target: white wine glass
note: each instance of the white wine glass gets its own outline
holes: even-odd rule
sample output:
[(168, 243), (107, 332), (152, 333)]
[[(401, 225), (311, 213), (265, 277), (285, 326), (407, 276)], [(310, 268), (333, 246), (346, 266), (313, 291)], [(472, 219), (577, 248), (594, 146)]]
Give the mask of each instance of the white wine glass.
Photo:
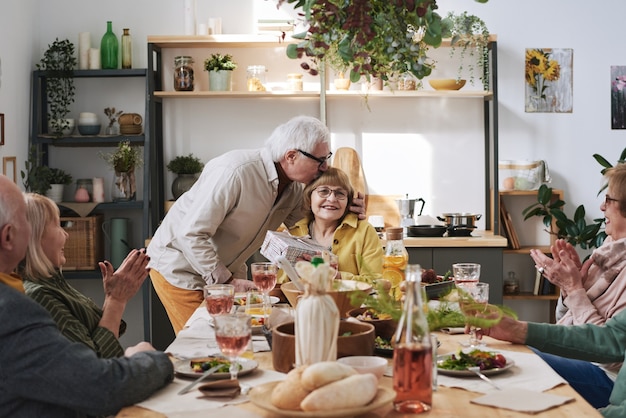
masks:
[(230, 370), (231, 379), (236, 379), (239, 369), (238, 358), (246, 349), (251, 339), (251, 316), (241, 313), (235, 313), (215, 316), (215, 330), (217, 343), (223, 355), (229, 359), (230, 363)]
[[(482, 282), (465, 282), (456, 284), (458, 295), (459, 293), (459, 305), (462, 312), (466, 318), (474, 317), (478, 318), (484, 316), (486, 312), (489, 298), (489, 284)], [(481, 329), (472, 324), (470, 319), (470, 337), (467, 345), (470, 347), (480, 347), (486, 344), (477, 337), (477, 331)]]

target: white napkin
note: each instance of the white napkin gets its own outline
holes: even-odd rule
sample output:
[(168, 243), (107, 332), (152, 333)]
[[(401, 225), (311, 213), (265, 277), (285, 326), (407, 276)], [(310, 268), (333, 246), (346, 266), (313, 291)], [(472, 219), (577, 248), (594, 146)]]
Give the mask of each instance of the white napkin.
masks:
[[(196, 411), (204, 411), (212, 409), (220, 408), (226, 405), (235, 405), (249, 401), (248, 396), (242, 395), (234, 399), (229, 399), (217, 398), (211, 399), (202, 397), (202, 393), (196, 389), (182, 395), (177, 394), (182, 388), (190, 383), (190, 380), (183, 380), (175, 377), (174, 381), (151, 396), (151, 397), (137, 405), (169, 416), (176, 413), (186, 413)], [(244, 376), (239, 379), (242, 386), (248, 385), (254, 387), (268, 382), (284, 380), (286, 375), (278, 372), (266, 370), (258, 370), (247, 376)]]
[(537, 413), (564, 404), (573, 400), (573, 398), (564, 396), (543, 393), (522, 389), (518, 389), (511, 388), (498, 391), (494, 391), (491, 393), (478, 398), (473, 399), (469, 402), (490, 406), (529, 413)]
[[(514, 361), (515, 365), (508, 370), (500, 374), (490, 375), (489, 378), (494, 381), (497, 385), (504, 389), (525, 389), (536, 393), (545, 391), (567, 382), (559, 375), (537, 355), (533, 353), (525, 353), (506, 351), (497, 351), (503, 354), (506, 358)], [(439, 372), (438, 377), (438, 384), (443, 386), (460, 388), (475, 392), (484, 393), (491, 393), (496, 391), (492, 386), (475, 376), (461, 377), (446, 376)]]

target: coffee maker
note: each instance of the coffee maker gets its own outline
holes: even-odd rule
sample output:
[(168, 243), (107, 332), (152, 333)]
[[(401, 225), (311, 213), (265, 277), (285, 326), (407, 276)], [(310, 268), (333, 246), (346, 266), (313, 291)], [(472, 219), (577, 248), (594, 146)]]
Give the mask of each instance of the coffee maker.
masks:
[(420, 198), (416, 199), (409, 199), (407, 194), (405, 199), (397, 199), (396, 202), (397, 202), (400, 215), (400, 224), (404, 229), (404, 235), (407, 236), (407, 226), (415, 225), (415, 221), (414, 217), (415, 207), (416, 202), (421, 202), (421, 206), (419, 211), (418, 216), (422, 213), (425, 203), (424, 199)]

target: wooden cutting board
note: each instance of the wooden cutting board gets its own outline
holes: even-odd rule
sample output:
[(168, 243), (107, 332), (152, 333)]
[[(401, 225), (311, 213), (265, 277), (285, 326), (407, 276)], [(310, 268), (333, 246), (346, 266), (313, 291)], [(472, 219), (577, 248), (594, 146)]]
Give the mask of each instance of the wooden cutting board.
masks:
[(395, 200), (405, 198), (401, 195), (366, 195), (366, 216), (379, 215), (384, 217), (385, 228), (392, 227), (396, 227), (400, 226), (400, 221), (401, 219), (397, 201)]
[(359, 155), (355, 149), (348, 147), (342, 147), (337, 149), (334, 155), (332, 166), (341, 169), (347, 173), (353, 187), (356, 191), (366, 195), (367, 191), (364, 173), (360, 161)]

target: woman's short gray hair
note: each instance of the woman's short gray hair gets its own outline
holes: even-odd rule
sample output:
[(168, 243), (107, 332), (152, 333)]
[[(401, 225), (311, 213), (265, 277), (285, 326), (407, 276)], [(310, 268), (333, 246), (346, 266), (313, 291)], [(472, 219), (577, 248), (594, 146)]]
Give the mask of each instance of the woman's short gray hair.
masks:
[(328, 143), (330, 140), (330, 133), (327, 127), (317, 118), (306, 116), (298, 116), (291, 119), (287, 122), (276, 127), (265, 143), (265, 147), (270, 151), (273, 161), (277, 162), (281, 160), (286, 152), (293, 149), (299, 149), (306, 152), (310, 152), (320, 143)]

